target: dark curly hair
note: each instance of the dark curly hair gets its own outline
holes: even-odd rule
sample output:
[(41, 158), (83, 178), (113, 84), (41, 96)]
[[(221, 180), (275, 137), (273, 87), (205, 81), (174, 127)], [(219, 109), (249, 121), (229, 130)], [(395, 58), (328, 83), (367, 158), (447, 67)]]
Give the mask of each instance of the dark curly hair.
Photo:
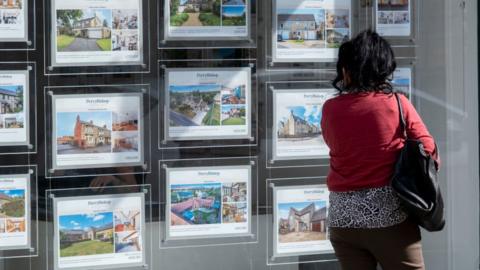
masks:
[[(393, 93), (393, 88), (391, 84), (392, 75), (397, 66), (393, 50), (388, 42), (375, 32), (370, 30), (366, 30), (357, 35), (355, 38), (342, 44), (339, 51), (337, 66), (337, 76), (332, 83), (335, 88), (341, 93), (383, 92), (386, 93)], [(346, 81), (344, 77), (344, 73), (348, 76)]]

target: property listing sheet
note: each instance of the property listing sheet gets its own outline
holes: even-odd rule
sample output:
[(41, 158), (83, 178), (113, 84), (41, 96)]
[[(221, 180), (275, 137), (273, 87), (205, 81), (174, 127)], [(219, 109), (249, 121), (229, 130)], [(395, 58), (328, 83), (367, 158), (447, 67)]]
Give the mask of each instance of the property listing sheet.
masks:
[(31, 223), (30, 218), (30, 175), (0, 175), (0, 250), (28, 248), (30, 243), (30, 227)]
[(338, 49), (343, 41), (350, 40), (351, 34), (351, 0), (274, 0), (273, 21), (272, 49), (274, 61), (283, 62), (297, 62), (295, 61), (322, 62), (331, 61), (337, 57)]
[(167, 174), (167, 208), (169, 212), (166, 219), (167, 227), (167, 238), (194, 238), (214, 236), (227, 236), (246, 235), (250, 233), (251, 205), (251, 166), (233, 166), (223, 167), (198, 167), (194, 168), (168, 169)]
[(29, 119), (29, 94), (28, 71), (0, 71), (0, 145), (24, 145), (28, 144)]
[(166, 8), (165, 17), (166, 39), (185, 39), (206, 40), (210, 38), (234, 39), (243, 38), (248, 38), (250, 25), (250, 0), (204, 0), (200, 1), (194, 0), (165, 0)]
[(124, 93), (120, 94), (91, 94), (69, 95), (53, 95), (53, 120), (52, 147), (53, 167), (61, 169), (76, 168), (111, 167), (119, 165), (138, 165), (143, 163), (143, 107), (142, 95), (138, 93)]
[(320, 125), (323, 105), (326, 100), (335, 96), (336, 92), (332, 89), (292, 89), (290, 90), (275, 90), (273, 94), (274, 106), (274, 112), (273, 116), (274, 120), (273, 135), (273, 159), (295, 159), (328, 158), (329, 153), (329, 149), (323, 139), (322, 132)]
[(326, 185), (317, 185), (313, 186), (295, 186), (275, 188), (274, 191), (274, 252), (276, 257), (315, 254), (333, 252), (333, 248), (328, 238), (327, 221), (329, 201), (328, 200), (329, 193)]
[(405, 36), (407, 37), (411, 35), (411, 0), (376, 0), (376, 29), (379, 34), (385, 36)]
[(27, 40), (28, 17), (27, 16), (28, 4), (27, 0), (0, 0), (0, 42), (4, 42), (25, 41)]
[(181, 140), (205, 140), (219, 138), (246, 138), (250, 137), (251, 113), (251, 68), (202, 68), (198, 69), (166, 69), (166, 84), (165, 88), (167, 98), (166, 103), (169, 109), (166, 115), (167, 138)]
[(55, 199), (54, 227), (55, 235), (54, 239), (55, 269), (80, 269), (113, 268), (121, 266), (142, 266), (145, 260), (144, 227), (144, 193), (133, 193), (131, 194), (90, 196), (80, 197), (70, 197)]
[(412, 97), (412, 69), (408, 67), (400, 67), (402, 68), (397, 68), (394, 72), (393, 76), (392, 85), (395, 90), (401, 92), (405, 94), (410, 98)]
[(107, 65), (141, 63), (143, 59), (143, 33), (146, 33), (142, 23), (142, 0), (78, 0), (74, 1), (62, 0), (52, 0), (52, 16), (51, 20), (52, 28), (51, 39), (52, 65), (57, 66)]

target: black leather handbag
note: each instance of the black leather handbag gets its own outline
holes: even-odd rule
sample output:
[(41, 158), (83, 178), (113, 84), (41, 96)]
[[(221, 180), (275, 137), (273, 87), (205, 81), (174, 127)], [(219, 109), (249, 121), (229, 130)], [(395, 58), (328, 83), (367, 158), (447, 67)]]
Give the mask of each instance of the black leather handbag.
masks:
[(445, 225), (443, 200), (437, 178), (437, 167), (433, 158), (425, 152), (423, 144), (420, 141), (409, 139), (406, 130), (406, 124), (400, 98), (396, 92), (395, 94), (400, 114), (400, 125), (406, 140), (396, 164), (394, 174), (391, 181), (392, 188), (400, 199), (401, 203), (409, 215), (409, 217), (419, 225), (429, 231), (439, 231), (443, 229)]

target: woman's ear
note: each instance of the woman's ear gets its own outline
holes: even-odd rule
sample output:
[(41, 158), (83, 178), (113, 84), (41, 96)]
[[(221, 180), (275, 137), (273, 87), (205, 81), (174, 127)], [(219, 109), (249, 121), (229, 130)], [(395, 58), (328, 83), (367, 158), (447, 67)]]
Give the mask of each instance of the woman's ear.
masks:
[(342, 68), (343, 84), (344, 86), (348, 86), (350, 83), (351, 82), (350, 77), (348, 73), (345, 68)]

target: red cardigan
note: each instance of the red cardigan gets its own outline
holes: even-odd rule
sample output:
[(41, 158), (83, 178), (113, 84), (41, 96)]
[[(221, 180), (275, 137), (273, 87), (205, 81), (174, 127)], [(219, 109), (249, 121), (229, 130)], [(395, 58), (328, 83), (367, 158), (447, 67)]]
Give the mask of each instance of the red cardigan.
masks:
[[(353, 94), (340, 95), (325, 102), (323, 108), (321, 124), (324, 139), (330, 150), (330, 169), (327, 180), (328, 187), (332, 191), (340, 192), (387, 186), (393, 174), (395, 164), (400, 151), (404, 144), (404, 140), (400, 130), (399, 121), (399, 113), (395, 96), (383, 93)], [(412, 104), (405, 96), (400, 94), (409, 138), (421, 140), (427, 152), (433, 155), (438, 163), (439, 160), (434, 141)]]

